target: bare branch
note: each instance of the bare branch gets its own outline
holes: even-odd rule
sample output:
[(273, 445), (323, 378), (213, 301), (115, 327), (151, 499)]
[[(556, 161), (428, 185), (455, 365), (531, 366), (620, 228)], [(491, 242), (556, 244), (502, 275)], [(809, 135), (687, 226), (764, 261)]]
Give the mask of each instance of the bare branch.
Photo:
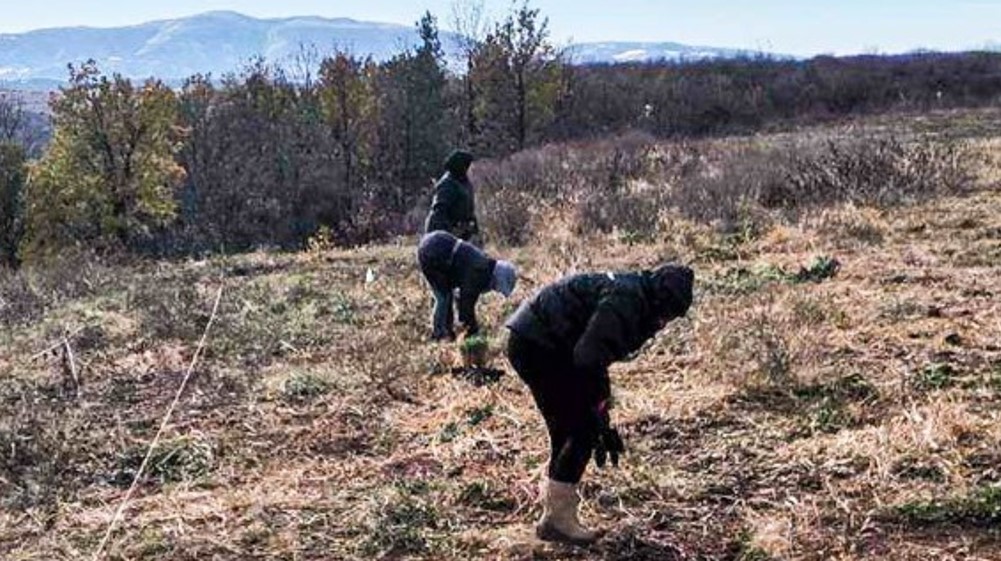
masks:
[(0, 142), (13, 142), (19, 139), (26, 124), (26, 114), (23, 101), (17, 95), (12, 92), (0, 92)]

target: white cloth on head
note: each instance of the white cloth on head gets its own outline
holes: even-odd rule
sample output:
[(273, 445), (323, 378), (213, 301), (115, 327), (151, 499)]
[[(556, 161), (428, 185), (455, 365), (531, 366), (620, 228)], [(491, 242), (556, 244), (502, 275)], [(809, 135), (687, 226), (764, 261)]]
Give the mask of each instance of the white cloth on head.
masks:
[(498, 260), (495, 265), (492, 278), (491, 288), (501, 293), (506, 297), (510, 297), (514, 290), (517, 282), (517, 274), (515, 266), (510, 262), (502, 260)]

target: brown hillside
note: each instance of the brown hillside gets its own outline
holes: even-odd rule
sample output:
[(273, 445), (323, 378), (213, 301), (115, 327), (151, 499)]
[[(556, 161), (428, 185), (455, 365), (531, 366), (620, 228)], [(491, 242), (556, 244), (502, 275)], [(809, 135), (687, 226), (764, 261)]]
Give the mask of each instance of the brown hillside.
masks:
[[(678, 216), (663, 215), (655, 237), (630, 244), (615, 235), (581, 238), (553, 220), (542, 241), (519, 249), (491, 248), (518, 263), (532, 280), (519, 286), (515, 301), (566, 272), (645, 267), (675, 256), (697, 269), (697, 301), (689, 319), (674, 323), (633, 361), (615, 367), (611, 376), (619, 406), (612, 414), (626, 441), (627, 455), (619, 469), (588, 469), (584, 518), (611, 530), (593, 550), (546, 545), (531, 539), (535, 489), (547, 451), (544, 429), (525, 388), (510, 371), (498, 384), (476, 387), (449, 374), (455, 351), (425, 342), (430, 302), (413, 263), (413, 241), (347, 251), (318, 246), (301, 254), (261, 253), (199, 261), (149, 263), (120, 267), (64, 262), (61, 297), (42, 289), (55, 281), (26, 277), (22, 299), (52, 298), (27, 322), (0, 335), (0, 557), (11, 561), (91, 558), (190, 362), (218, 289), (223, 299), (205, 351), (162, 443), (107, 550), (108, 559), (1001, 559), (1001, 339), (1001, 195), (996, 164), (990, 164), (974, 193), (885, 210), (847, 205), (819, 208), (740, 241)], [(495, 348), (503, 348), (502, 320), (516, 305), (491, 295), (482, 304)], [(980, 139), (980, 147), (996, 155), (998, 143)], [(832, 277), (823, 257), (841, 264)]]

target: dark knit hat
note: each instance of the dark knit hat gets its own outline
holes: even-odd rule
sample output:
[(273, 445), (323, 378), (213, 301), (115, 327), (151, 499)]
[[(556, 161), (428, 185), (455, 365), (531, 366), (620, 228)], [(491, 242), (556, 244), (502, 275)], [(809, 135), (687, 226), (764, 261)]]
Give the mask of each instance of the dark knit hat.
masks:
[(694, 273), (691, 268), (682, 265), (672, 264), (664, 264), (651, 272), (652, 287), (658, 308), (661, 313), (679, 317), (684, 316), (691, 305), (693, 298)]
[(460, 177), (465, 176), (470, 166), (474, 160), (474, 156), (469, 152), (461, 150), (455, 150), (449, 155), (444, 164), (444, 168), (451, 173)]

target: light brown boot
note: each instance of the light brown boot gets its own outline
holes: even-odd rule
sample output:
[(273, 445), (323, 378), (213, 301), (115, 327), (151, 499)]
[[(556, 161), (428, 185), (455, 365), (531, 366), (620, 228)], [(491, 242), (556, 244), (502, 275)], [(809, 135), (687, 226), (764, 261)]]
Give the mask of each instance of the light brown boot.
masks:
[(567, 543), (575, 545), (588, 545), (593, 543), (600, 537), (600, 533), (586, 528), (581, 525), (578, 518), (578, 507), (580, 500), (576, 485), (556, 481), (549, 479), (544, 482), (542, 494), (543, 514), (536, 526), (536, 535), (541, 540)]

